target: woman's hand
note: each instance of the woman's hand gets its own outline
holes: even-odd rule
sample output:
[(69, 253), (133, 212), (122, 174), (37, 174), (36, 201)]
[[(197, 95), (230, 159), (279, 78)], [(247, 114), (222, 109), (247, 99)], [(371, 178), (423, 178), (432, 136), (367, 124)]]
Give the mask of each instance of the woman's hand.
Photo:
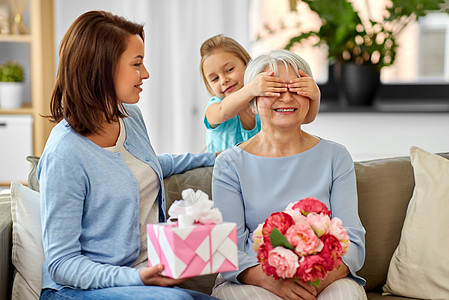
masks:
[(178, 285), (183, 282), (188, 280), (189, 278), (174, 279), (169, 277), (164, 276), (160, 274), (164, 268), (163, 264), (159, 264), (151, 267), (144, 267), (139, 270), (139, 274), (142, 281), (145, 285), (154, 285), (167, 287), (168, 286), (173, 286)]
[(316, 300), (317, 290), (315, 287), (310, 284), (306, 283), (302, 283), (301, 281), (290, 279), (282, 279), (276, 280), (271, 276), (267, 276), (262, 270), (261, 266), (259, 265), (249, 268), (244, 271), (239, 275), (238, 280), (243, 283), (259, 286), (264, 288), (268, 290), (277, 295), (283, 299), (287, 299)]
[[(308, 283), (302, 283), (301, 281), (297, 280), (290, 279), (286, 280), (278, 279), (279, 285), (276, 289), (283, 293), (288, 296), (287, 297), (275, 292), (276, 294), (284, 299), (316, 299), (315, 296), (319, 295), (324, 289), (335, 281), (339, 279), (344, 278), (349, 274), (349, 269), (346, 265), (342, 263), (339, 268), (329, 272), (326, 275), (320, 282), (319, 286), (316, 287)], [(301, 287), (296, 287), (292, 284), (300, 285)], [(296, 297), (300, 298), (291, 298), (291, 296)], [(271, 280), (273, 278), (270, 276)], [(313, 296), (313, 298), (309, 297)]]
[(302, 281), (291, 279), (282, 279), (276, 280), (270, 276), (270, 280), (273, 287), (272, 292), (277, 295), (283, 299), (287, 299), (316, 300), (317, 290), (315, 287), (310, 284), (301, 282)]
[(325, 288), (335, 281), (339, 279), (347, 277), (349, 273), (349, 268), (343, 263), (341, 263), (338, 268), (333, 270), (333, 271), (328, 272), (325, 277), (321, 280), (319, 285), (316, 289), (317, 295), (322, 292)]
[(290, 81), (288, 84), (288, 88), (290, 92), (296, 93), (299, 95), (304, 96), (309, 98), (313, 101), (320, 101), (321, 94), (319, 89), (316, 83), (313, 78), (309, 76), (304, 72), (302, 70), (298, 70), (301, 77)]

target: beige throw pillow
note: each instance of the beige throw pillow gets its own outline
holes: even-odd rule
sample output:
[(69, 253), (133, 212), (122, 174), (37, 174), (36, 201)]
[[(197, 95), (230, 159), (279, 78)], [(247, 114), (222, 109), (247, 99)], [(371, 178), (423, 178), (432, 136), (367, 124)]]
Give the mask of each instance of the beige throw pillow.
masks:
[(448, 258), (449, 240), (447, 220), (449, 215), (449, 160), (437, 155), (432, 154), (413, 146), (410, 153), (415, 178), (415, 188), (409, 204), (401, 235), (400, 242), (391, 259), (387, 277), (387, 281), (383, 288), (384, 293), (422, 299), (449, 299), (449, 267)]
[(12, 238), (13, 242), (12, 251), (12, 262), (17, 272), (14, 279), (11, 300), (20, 300), (24, 299), (31, 300), (38, 300), (41, 288), (42, 267), (44, 256), (42, 246), (40, 208), (40, 197), (39, 193), (17, 182), (11, 182), (11, 209), (13, 225), (13, 231)]

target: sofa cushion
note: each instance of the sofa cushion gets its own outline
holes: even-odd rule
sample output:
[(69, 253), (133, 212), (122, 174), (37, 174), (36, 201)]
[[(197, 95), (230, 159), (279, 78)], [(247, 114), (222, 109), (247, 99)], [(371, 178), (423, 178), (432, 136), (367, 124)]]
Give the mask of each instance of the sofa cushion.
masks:
[(416, 147), (411, 148), (411, 157), (416, 183), (413, 194), (408, 207), (399, 244), (393, 255), (389, 268), (387, 281), (383, 291), (392, 294), (422, 299), (447, 299), (449, 292), (449, 265), (447, 261), (447, 249), (449, 249), (449, 240), (445, 223), (449, 210), (449, 160), (427, 152)]
[[(364, 265), (358, 274), (367, 280), (365, 287), (367, 291), (381, 290), (386, 281), (389, 264), (394, 251), (399, 243), (402, 228), (406, 213), (407, 207), (413, 192), (414, 184), (413, 170), (409, 157), (395, 157), (354, 163), (355, 167), (357, 183), (359, 212), (360, 218), (366, 230), (366, 256)], [(441, 157), (449, 158), (449, 153), (439, 153)]]
[(167, 213), (170, 206), (174, 201), (182, 199), (182, 191), (186, 189), (191, 188), (195, 190), (199, 189), (206, 193), (211, 199), (211, 182), (213, 167), (202, 167), (200, 168), (192, 169), (180, 174), (176, 174), (164, 179), (164, 183), (166, 202), (166, 209)]
[(418, 300), (415, 298), (411, 298), (398, 296), (390, 295), (382, 295), (382, 293), (380, 292), (367, 292), (367, 296), (368, 300)]
[(12, 299), (38, 299), (40, 294), (42, 267), (44, 256), (42, 247), (40, 213), (40, 202), (39, 193), (28, 188), (17, 182), (11, 182), (11, 213), (13, 225), (13, 233), (12, 238), (13, 242), (11, 259), (17, 273), (13, 282)]
[(412, 194), (414, 183), (412, 168), (408, 157), (380, 159), (363, 162), (355, 162), (355, 167), (357, 182), (359, 214), (361, 220), (366, 230), (366, 240), (365, 244), (366, 250), (365, 262), (358, 274), (367, 280), (365, 288), (368, 291), (373, 290), (385, 284), (389, 263), (392, 255), (399, 241), (401, 229), (405, 216), (406, 209), (409, 201)]
[(0, 299), (7, 299), (11, 291), (11, 273), (12, 275), (11, 259), (10, 255), (12, 242), (11, 238), (12, 228), (11, 213), (9, 192), (8, 195), (8, 201), (2, 201), (0, 196)]

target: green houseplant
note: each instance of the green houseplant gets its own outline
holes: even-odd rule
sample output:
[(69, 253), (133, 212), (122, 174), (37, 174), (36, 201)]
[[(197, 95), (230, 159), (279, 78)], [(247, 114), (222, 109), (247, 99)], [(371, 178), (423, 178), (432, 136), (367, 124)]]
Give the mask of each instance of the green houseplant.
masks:
[[(363, 87), (368, 94), (363, 104), (367, 104), (373, 97), (379, 83), (380, 70), (394, 63), (398, 46), (397, 37), (410, 22), (415, 21), (424, 16), (430, 11), (440, 10), (444, 0), (392, 0), (386, 5), (383, 20), (377, 21), (370, 19), (362, 19), (349, 0), (299, 0), (307, 4), (312, 11), (318, 14), (322, 22), (318, 31), (303, 32), (296, 36), (291, 38), (285, 48), (289, 49), (297, 43), (301, 43), (304, 39), (312, 39), (316, 46), (324, 44), (328, 46), (328, 58), (336, 63), (336, 78), (345, 93), (345, 80), (348, 75), (350, 80), (363, 79), (357, 72), (355, 68), (364, 68), (373, 83), (372, 91), (366, 83), (356, 83), (358, 87)], [(297, 0), (291, 0), (292, 11), (296, 8)], [(369, 0), (365, 0), (365, 7), (369, 12)], [(353, 96), (346, 95), (346, 99)]]
[(21, 106), (23, 102), (24, 88), (24, 79), (23, 66), (16, 62), (10, 61), (0, 65), (0, 108), (7, 109), (13, 109), (17, 108)]
[(0, 66), (0, 82), (22, 82), (23, 80), (23, 66), (18, 63), (13, 61), (9, 61)]
[(23, 76), (23, 68), (19, 63), (12, 61), (8, 61), (0, 66), (0, 82), (22, 82), (24, 77)]

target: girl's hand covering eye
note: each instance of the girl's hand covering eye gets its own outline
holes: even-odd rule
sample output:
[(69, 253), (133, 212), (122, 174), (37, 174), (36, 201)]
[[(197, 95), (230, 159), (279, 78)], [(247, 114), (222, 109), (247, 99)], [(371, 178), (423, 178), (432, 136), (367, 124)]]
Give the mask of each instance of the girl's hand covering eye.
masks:
[(302, 70), (298, 70), (301, 77), (290, 81), (288, 84), (288, 90), (293, 93), (310, 98), (313, 101), (319, 101), (321, 96), (319, 88), (313, 78), (309, 76), (304, 72)]
[(274, 72), (262, 72), (255, 77), (253, 81), (252, 81), (247, 85), (253, 97), (260, 96), (266, 96), (271, 97), (269, 96), (279, 97), (281, 92), (287, 92), (287, 85), (285, 81), (278, 77), (274, 76)]

